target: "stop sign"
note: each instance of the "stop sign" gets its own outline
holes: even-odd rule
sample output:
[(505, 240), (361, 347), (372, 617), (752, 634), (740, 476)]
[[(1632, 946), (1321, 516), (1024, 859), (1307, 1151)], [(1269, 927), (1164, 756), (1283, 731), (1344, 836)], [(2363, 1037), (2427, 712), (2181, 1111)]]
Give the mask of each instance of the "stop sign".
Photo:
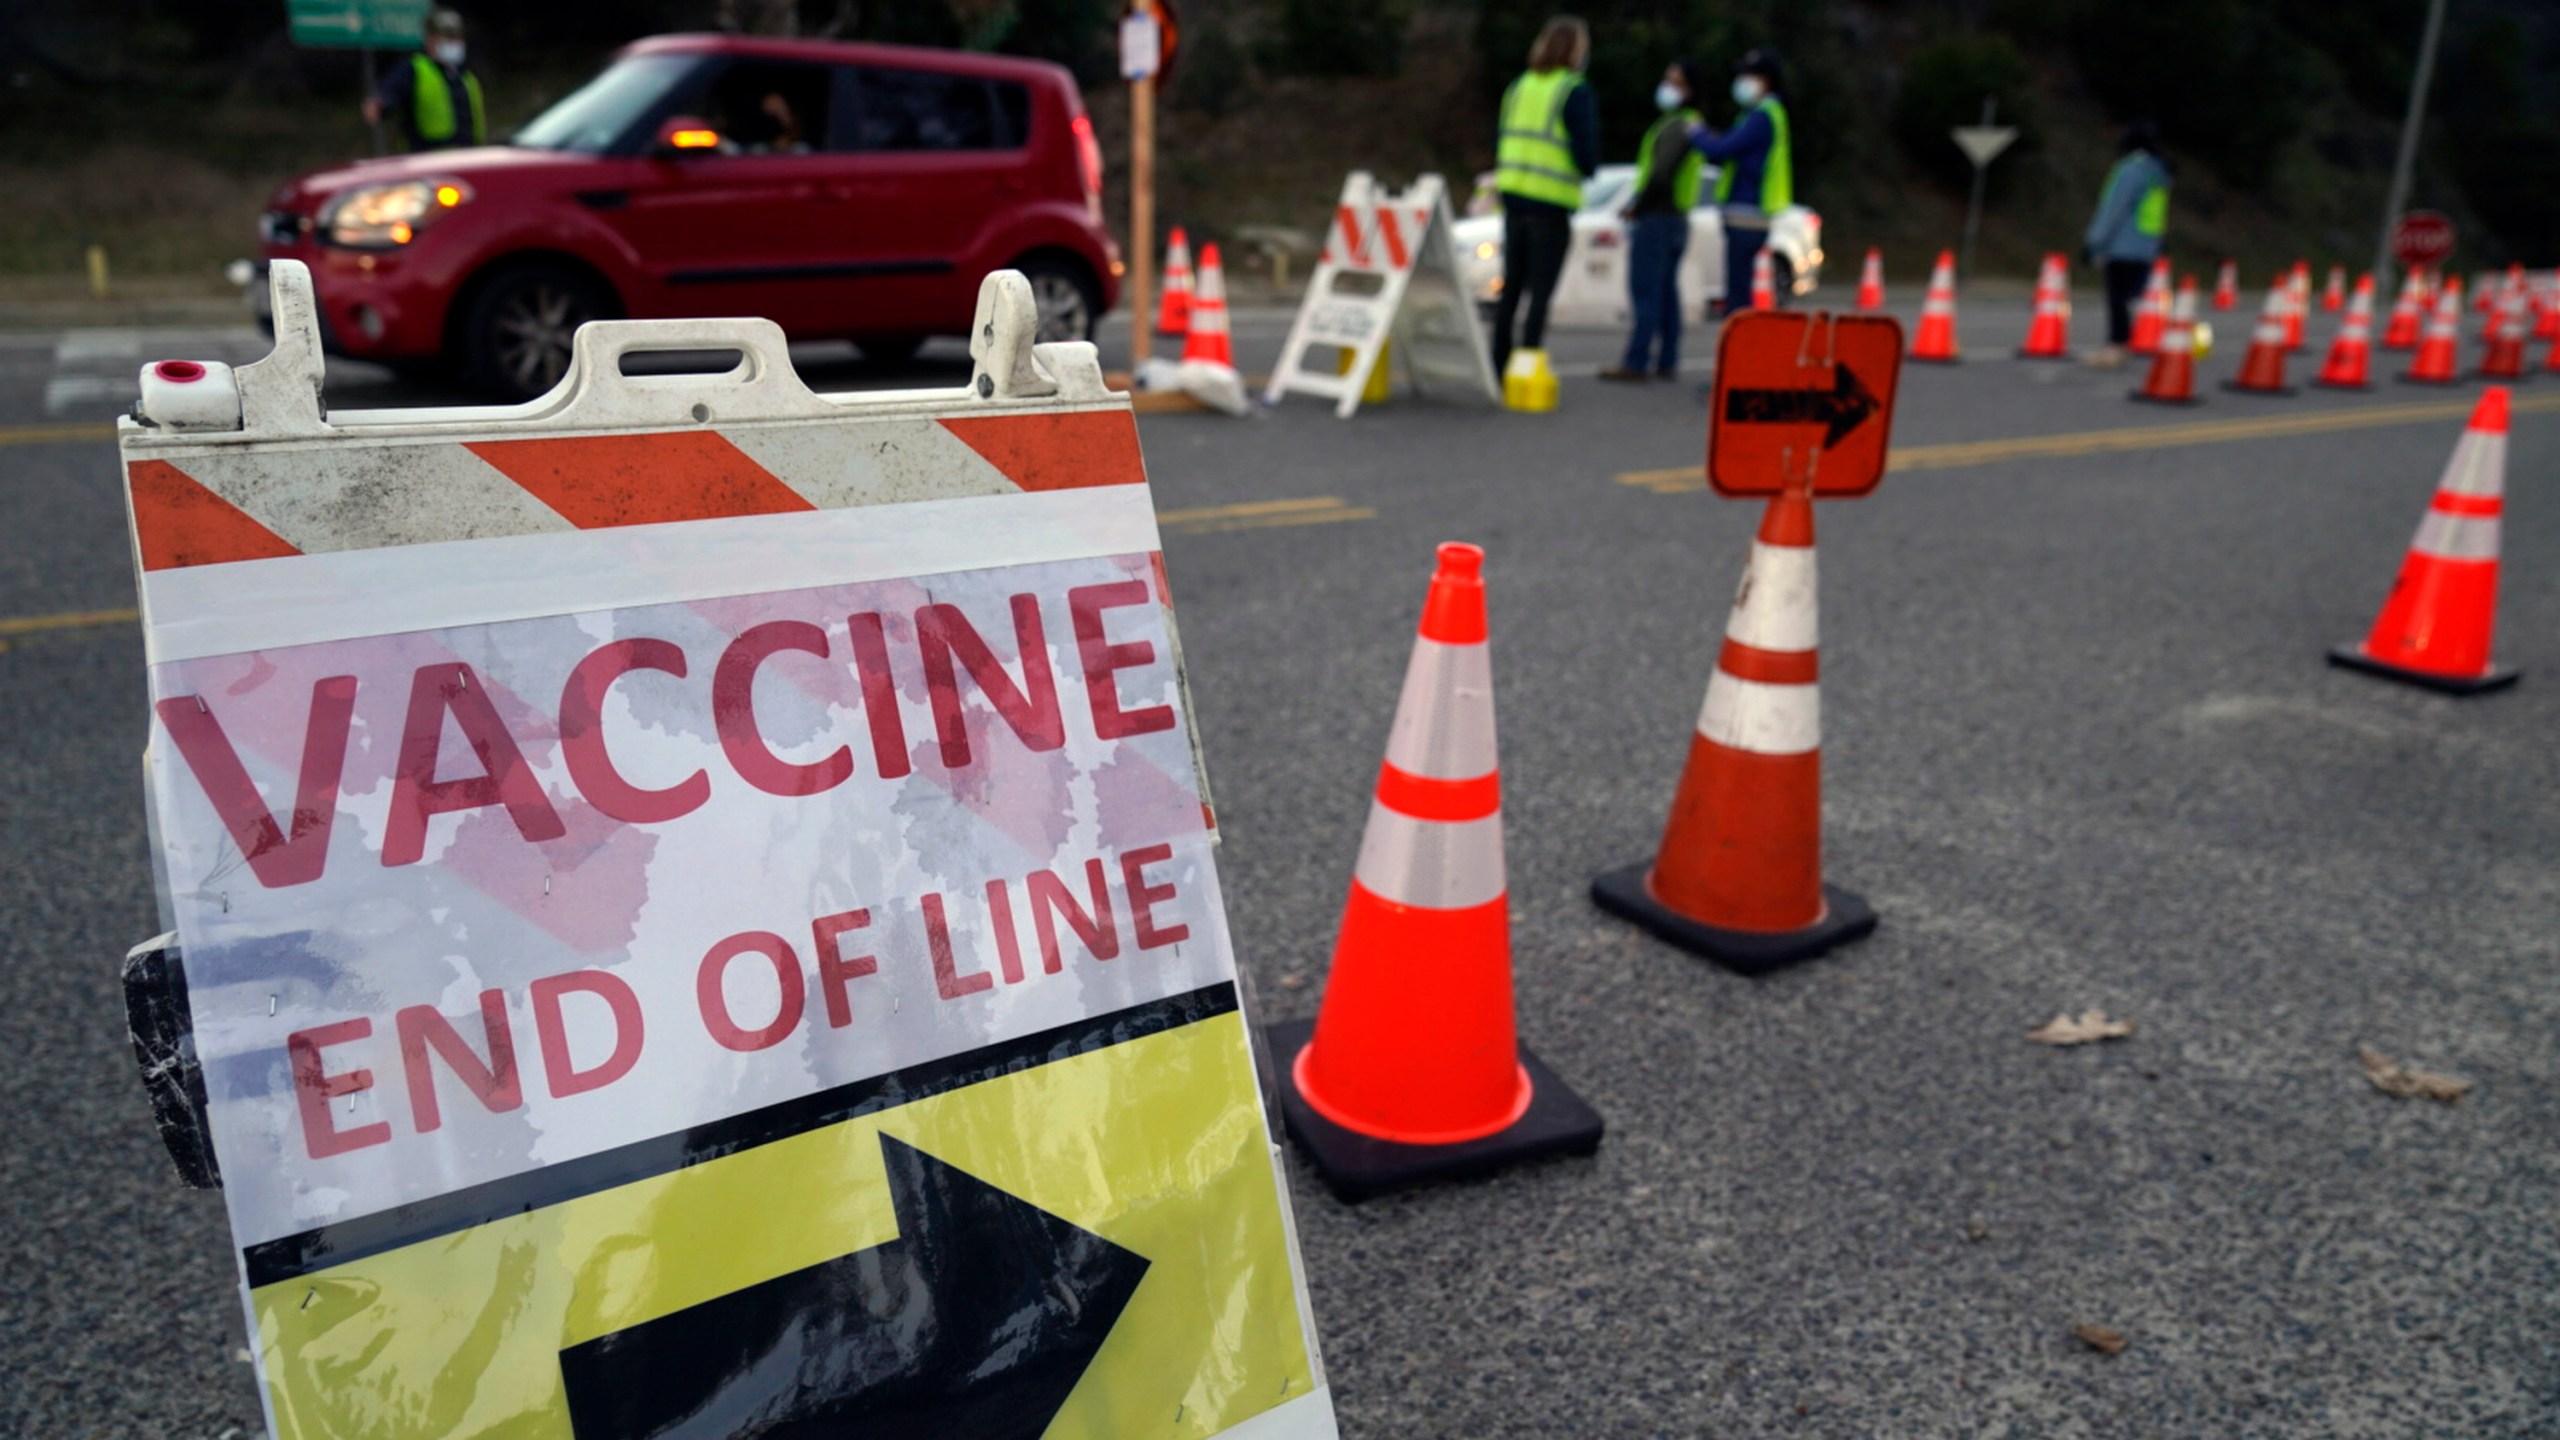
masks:
[(2441, 213), (2429, 211), (2411, 211), (2403, 215), (2392, 231), (2391, 246), (2395, 257), (2404, 268), (2432, 268), (2439, 265), (2452, 254), (2455, 243), (2455, 232), (2451, 221)]

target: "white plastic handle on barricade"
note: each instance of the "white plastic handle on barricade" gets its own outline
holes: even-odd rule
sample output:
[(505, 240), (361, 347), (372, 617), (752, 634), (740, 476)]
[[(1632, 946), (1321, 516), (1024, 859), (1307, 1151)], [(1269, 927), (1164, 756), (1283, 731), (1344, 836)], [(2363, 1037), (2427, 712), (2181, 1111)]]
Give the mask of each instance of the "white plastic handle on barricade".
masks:
[[(322, 397), (325, 363), (310, 272), (300, 261), (278, 260), (270, 270), (276, 345), (268, 357), (231, 373), (240, 396), (240, 430), (265, 438), (321, 437), (346, 431), (539, 421), (555, 429), (601, 429), (756, 420), (837, 418), (853, 406), (872, 411), (1030, 400), (1101, 401), (1110, 395), (1091, 342), (1036, 343), (1038, 312), (1026, 278), (1014, 271), (995, 272), (982, 285), (969, 337), (975, 369), (967, 386), (823, 396), (809, 389), (791, 362), (787, 337), (779, 325), (761, 317), (597, 321), (579, 327), (563, 378), (549, 392), (521, 404), (329, 411)], [(726, 371), (626, 376), (621, 363), (634, 354), (733, 351), (741, 358)], [(148, 389), (136, 418), (160, 426)], [(176, 439), (176, 423), (162, 431)]]

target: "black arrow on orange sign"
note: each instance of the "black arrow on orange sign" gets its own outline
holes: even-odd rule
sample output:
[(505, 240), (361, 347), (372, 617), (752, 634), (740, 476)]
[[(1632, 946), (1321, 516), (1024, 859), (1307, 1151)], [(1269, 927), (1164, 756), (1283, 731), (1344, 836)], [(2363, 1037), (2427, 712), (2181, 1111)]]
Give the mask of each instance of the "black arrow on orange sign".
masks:
[(1812, 389), (1728, 389), (1723, 419), (1728, 423), (1819, 424), (1827, 426), (1823, 449), (1832, 448), (1880, 408), (1876, 397), (1860, 383), (1848, 365), (1835, 365), (1835, 382), (1830, 392)]
[(1147, 1259), (884, 1134), (880, 1140), (900, 1238), (753, 1285), (562, 1350), (560, 1362), (575, 1440), (803, 1439), (854, 1435), (882, 1440), (1038, 1440), (1101, 1347), (1150, 1266)]

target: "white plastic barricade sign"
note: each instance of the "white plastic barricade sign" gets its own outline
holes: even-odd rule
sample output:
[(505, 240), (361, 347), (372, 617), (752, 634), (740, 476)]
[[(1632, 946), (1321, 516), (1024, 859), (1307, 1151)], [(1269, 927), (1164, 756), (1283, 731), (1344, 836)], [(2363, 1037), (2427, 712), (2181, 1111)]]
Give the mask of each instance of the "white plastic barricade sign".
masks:
[[(156, 722), (148, 769), (165, 903), (177, 934), (265, 1404), (280, 1437), (502, 1434), (582, 1440), (789, 1434), (1328, 1439), (1336, 1434), (1237, 984), (1149, 491), (1126, 397), (1105, 392), (1091, 345), (1032, 345), (1033, 299), (1019, 274), (991, 276), (981, 296), (970, 388), (821, 398), (803, 387), (768, 321), (588, 325), (560, 388), (519, 408), (323, 414), (308, 273), (277, 264), (277, 353), (239, 372), (164, 362), (122, 435)], [(725, 375), (624, 379), (619, 361), (641, 349), (737, 350)]]
[[(1418, 393), (1499, 403), (1500, 393), (1483, 332), (1459, 281), (1445, 183), (1438, 174), (1425, 174), (1403, 193), (1386, 192), (1367, 172), (1352, 172), (1345, 181), (1333, 223), (1267, 390), (1266, 402), (1275, 404), (1290, 391), (1331, 398), (1340, 417), (1352, 416), (1390, 337)], [(1328, 358), (1348, 350), (1350, 365), (1306, 364), (1311, 346)]]

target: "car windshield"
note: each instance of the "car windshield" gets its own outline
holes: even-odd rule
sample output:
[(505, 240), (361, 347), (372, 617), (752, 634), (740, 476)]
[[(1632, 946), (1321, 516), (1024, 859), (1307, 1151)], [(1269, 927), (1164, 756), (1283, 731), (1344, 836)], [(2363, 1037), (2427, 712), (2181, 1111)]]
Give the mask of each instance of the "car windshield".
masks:
[(692, 54), (649, 54), (620, 59), (572, 94), (557, 102), (518, 130), (510, 142), (525, 147), (602, 154), (624, 138), (702, 59)]
[(1616, 210), (1624, 205), (1633, 180), (1633, 167), (1608, 166), (1602, 169), (1584, 183), (1582, 208), (1586, 210)]

